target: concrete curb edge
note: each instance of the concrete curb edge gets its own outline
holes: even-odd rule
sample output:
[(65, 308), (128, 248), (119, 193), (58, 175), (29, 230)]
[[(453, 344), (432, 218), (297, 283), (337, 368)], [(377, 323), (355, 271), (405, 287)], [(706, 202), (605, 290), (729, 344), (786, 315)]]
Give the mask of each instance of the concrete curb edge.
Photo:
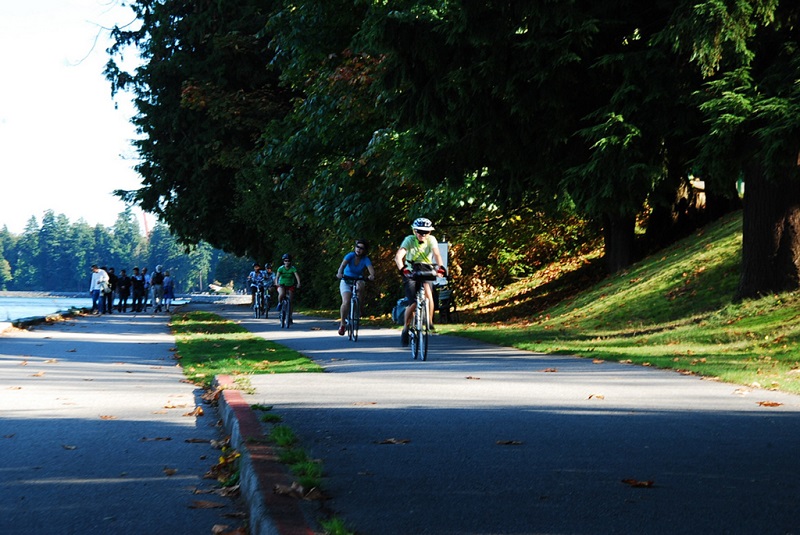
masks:
[(285, 466), (279, 462), (273, 448), (267, 443), (257, 416), (245, 400), (240, 392), (234, 389), (234, 382), (230, 376), (220, 375), (215, 378), (214, 387), (221, 389), (218, 402), (224, 427), (231, 437), (231, 444), (240, 454), (240, 490), (249, 510), (250, 526), (250, 535), (312, 535), (316, 532), (312, 529), (300, 505), (296, 499), (276, 494), (272, 491), (276, 484), (291, 485), (292, 480)]

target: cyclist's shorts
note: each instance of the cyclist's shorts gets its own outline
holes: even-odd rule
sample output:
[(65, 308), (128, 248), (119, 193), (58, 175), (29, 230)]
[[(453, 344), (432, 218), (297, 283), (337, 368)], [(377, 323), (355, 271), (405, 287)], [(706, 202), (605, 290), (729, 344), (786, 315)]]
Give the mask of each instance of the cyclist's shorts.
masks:
[(411, 304), (416, 302), (416, 296), (417, 284), (420, 283), (432, 286), (432, 281), (422, 281), (418, 282), (409, 277), (404, 277), (403, 281), (406, 299), (407, 298)]
[(354, 283), (351, 283), (347, 282), (344, 278), (340, 280), (340, 294), (343, 295), (346, 293), (352, 293)]
[(296, 288), (295, 286), (291, 286), (279, 285), (279, 287), (283, 287), (286, 291), (293, 293), (295, 293), (294, 292)]

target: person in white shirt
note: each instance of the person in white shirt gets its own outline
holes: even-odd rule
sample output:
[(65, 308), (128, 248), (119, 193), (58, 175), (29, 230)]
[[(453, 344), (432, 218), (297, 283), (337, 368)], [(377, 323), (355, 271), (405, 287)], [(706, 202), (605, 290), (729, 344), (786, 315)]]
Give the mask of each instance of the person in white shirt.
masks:
[(90, 292), (92, 299), (92, 305), (91, 314), (104, 314), (106, 301), (104, 293), (106, 288), (109, 287), (109, 278), (107, 272), (99, 267), (96, 264), (91, 266), (92, 274), (90, 284)]

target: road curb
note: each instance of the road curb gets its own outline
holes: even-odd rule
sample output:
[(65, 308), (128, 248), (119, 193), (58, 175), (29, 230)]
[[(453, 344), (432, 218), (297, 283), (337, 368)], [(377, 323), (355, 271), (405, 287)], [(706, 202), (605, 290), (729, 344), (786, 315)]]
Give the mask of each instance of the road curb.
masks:
[(274, 449), (268, 444), (262, 431), (261, 424), (256, 414), (244, 399), (240, 391), (234, 389), (234, 382), (230, 376), (220, 375), (215, 378), (215, 388), (221, 389), (218, 403), (224, 426), (231, 437), (231, 444), (240, 454), (240, 489), (249, 509), (250, 527), (250, 535), (311, 535), (315, 534), (297, 499), (276, 494), (273, 490), (275, 485), (291, 485), (292, 480), (285, 466), (278, 462)]

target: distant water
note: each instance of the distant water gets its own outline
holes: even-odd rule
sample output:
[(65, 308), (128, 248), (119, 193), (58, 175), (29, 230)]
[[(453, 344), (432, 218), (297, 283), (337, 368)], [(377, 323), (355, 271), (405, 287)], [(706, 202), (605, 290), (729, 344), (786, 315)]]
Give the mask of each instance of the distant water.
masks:
[(10, 322), (24, 318), (41, 317), (68, 311), (73, 308), (91, 308), (92, 302), (90, 297), (81, 298), (48, 296), (44, 297), (16, 297), (0, 296), (0, 322)]

